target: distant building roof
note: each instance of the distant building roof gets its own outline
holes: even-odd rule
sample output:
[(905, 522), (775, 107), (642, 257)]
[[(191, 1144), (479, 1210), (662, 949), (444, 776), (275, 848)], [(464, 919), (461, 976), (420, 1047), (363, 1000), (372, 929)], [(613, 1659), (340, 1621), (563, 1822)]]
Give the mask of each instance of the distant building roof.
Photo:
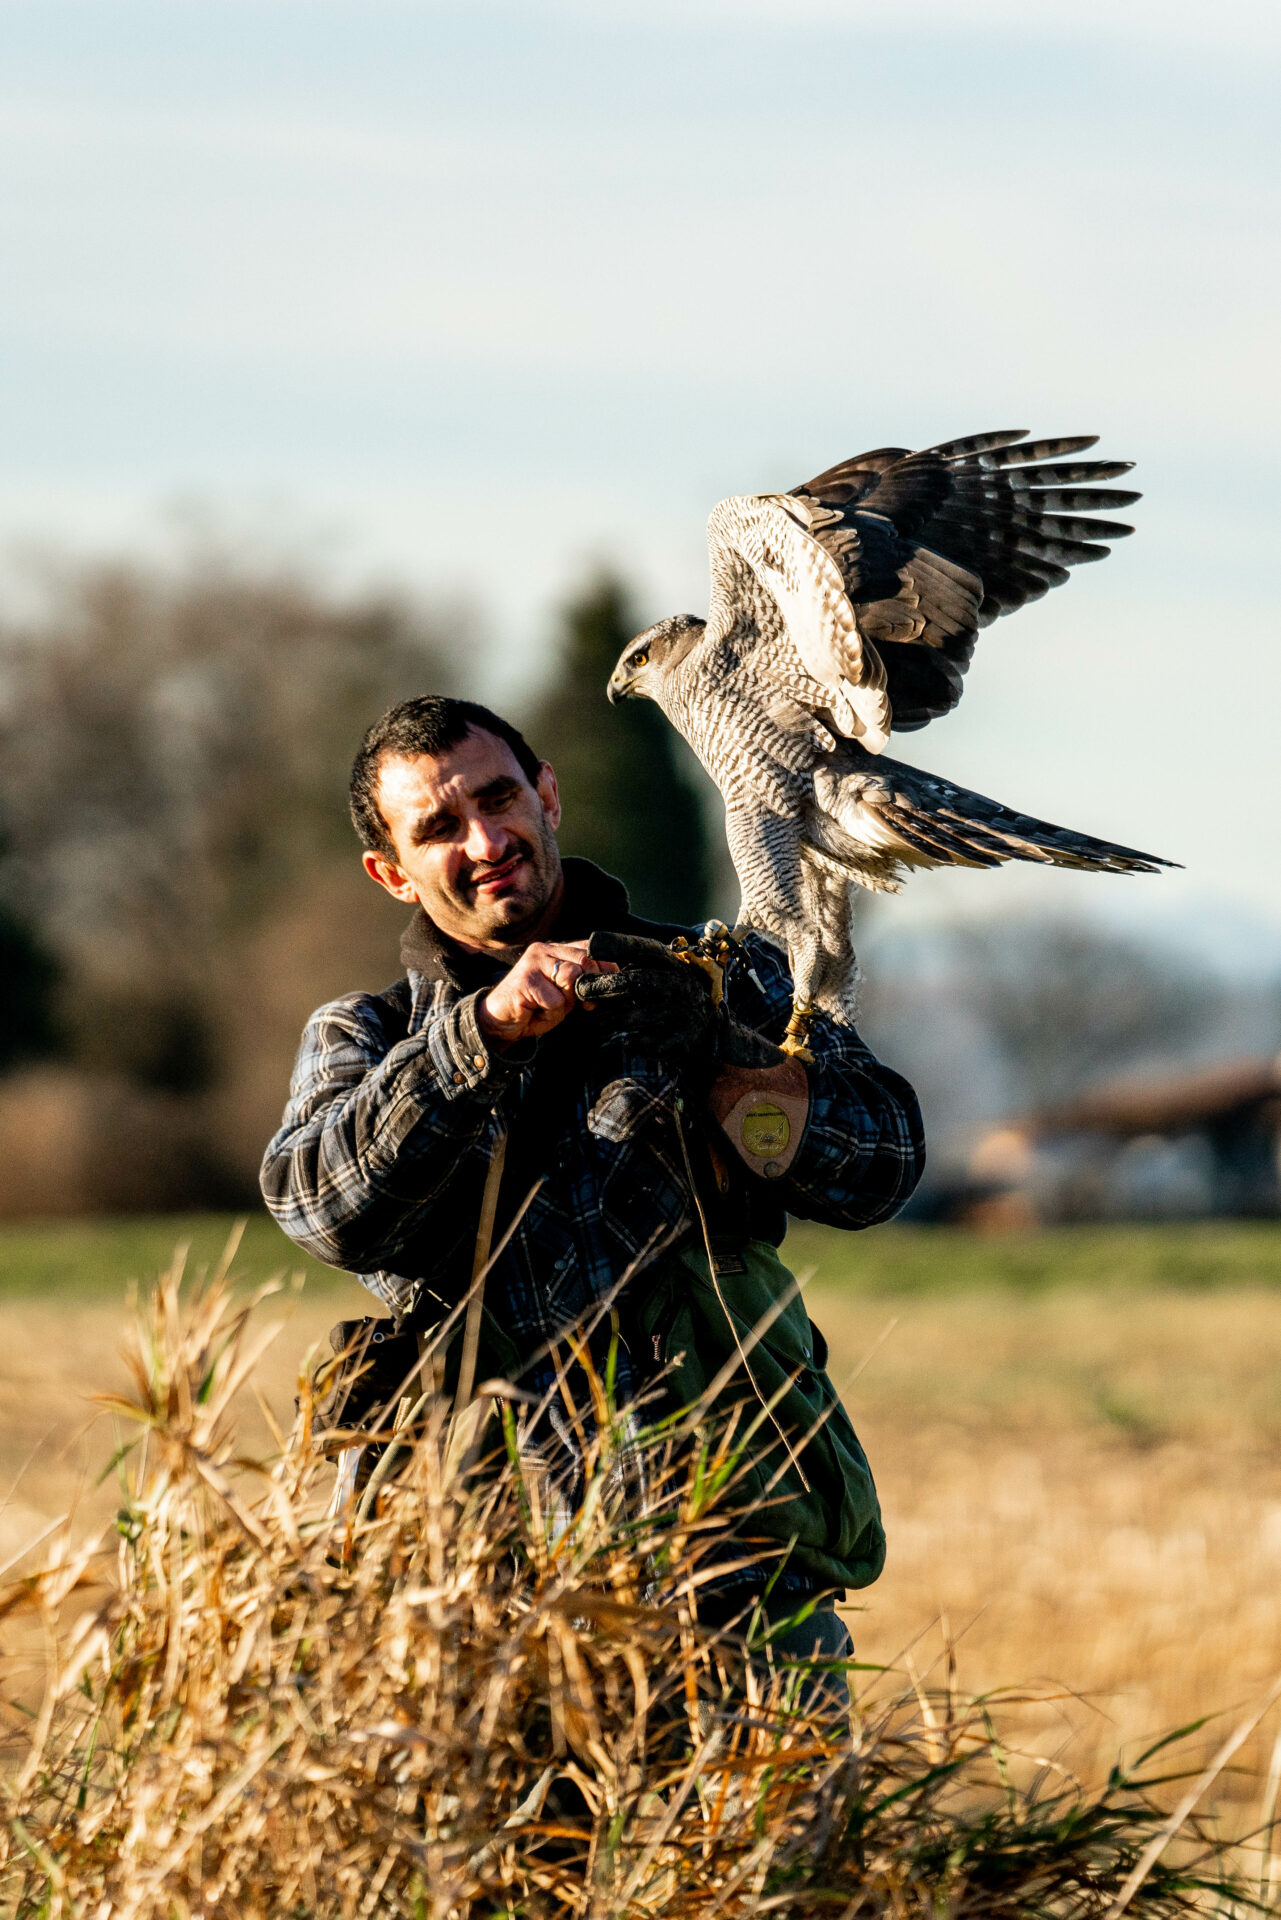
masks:
[(1281, 1059), (1245, 1059), (1166, 1076), (1116, 1079), (1060, 1106), (1029, 1116), (1022, 1126), (1034, 1138), (1084, 1132), (1105, 1133), (1121, 1137), (1189, 1131), (1255, 1115), (1281, 1123)]

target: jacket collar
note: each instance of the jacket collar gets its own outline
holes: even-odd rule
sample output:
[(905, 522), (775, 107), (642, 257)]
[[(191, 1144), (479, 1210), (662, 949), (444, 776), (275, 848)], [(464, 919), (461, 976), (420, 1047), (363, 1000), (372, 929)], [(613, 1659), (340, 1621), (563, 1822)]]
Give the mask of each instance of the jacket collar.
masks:
[[(583, 857), (568, 856), (562, 861), (565, 884), (564, 902), (550, 937), (563, 940), (584, 939), (597, 930), (623, 931), (631, 921), (628, 894), (623, 883)], [(405, 969), (429, 980), (443, 982), (461, 992), (487, 985), (507, 967), (504, 961), (467, 952), (442, 933), (419, 906), (402, 934), (400, 957)]]

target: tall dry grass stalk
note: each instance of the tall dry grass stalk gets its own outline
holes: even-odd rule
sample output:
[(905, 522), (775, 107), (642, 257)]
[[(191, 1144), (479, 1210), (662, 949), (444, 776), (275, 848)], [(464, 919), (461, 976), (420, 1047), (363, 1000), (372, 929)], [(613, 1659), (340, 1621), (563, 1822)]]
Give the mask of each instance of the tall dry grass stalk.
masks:
[[(733, 1457), (626, 1421), (595, 1378), (584, 1477), (569, 1500), (515, 1443), (514, 1403), (491, 1394), (468, 1410), (478, 1436), (437, 1405), (366, 1508), (327, 1513), (331, 1471), (312, 1432), (307, 1389), (295, 1427), (269, 1461), (239, 1458), (229, 1409), (272, 1335), (220, 1279), (183, 1301), (175, 1272), (158, 1289), (132, 1348), (132, 1387), (110, 1405), (132, 1429), (114, 1538), (76, 1542), (68, 1524), (42, 1566), (0, 1593), (0, 1619), (37, 1621), (43, 1636), (42, 1693), (28, 1716), (6, 1687), (9, 1734), (0, 1837), (0, 1893), (7, 1914), (110, 1920), (355, 1920), (355, 1916), (799, 1914), (1104, 1916), (1119, 1909), (1165, 1915), (1249, 1905), (1221, 1844), (1189, 1819), (1163, 1850), (1160, 1782), (1119, 1775), (1092, 1795), (1003, 1736), (1018, 1698), (963, 1701), (950, 1671), (935, 1689), (857, 1670), (848, 1714), (804, 1666), (699, 1625), (697, 1597), (732, 1505)], [(649, 1492), (637, 1501), (636, 1445)]]

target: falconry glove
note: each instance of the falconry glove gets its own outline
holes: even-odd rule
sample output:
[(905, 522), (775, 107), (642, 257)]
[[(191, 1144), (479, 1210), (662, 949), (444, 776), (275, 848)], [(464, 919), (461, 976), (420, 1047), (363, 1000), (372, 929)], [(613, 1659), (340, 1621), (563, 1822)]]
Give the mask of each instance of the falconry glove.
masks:
[(722, 1000), (718, 1005), (710, 973), (661, 943), (640, 937), (603, 932), (593, 935), (588, 949), (592, 958), (617, 965), (617, 973), (582, 976), (575, 991), (583, 1004), (609, 1016), (619, 1030), (666, 1062), (679, 1058), (686, 1070), (701, 1075), (707, 1091), (708, 1112), (739, 1160), (755, 1175), (772, 1180), (787, 1172), (803, 1137), (810, 1110), (810, 1088), (804, 1066), (750, 1027), (734, 1019)]
[(625, 1032), (632, 1042), (661, 1061), (681, 1059), (693, 1067), (712, 1065), (718, 1020), (710, 978), (704, 971), (688, 964), (657, 940), (605, 931), (592, 935), (588, 948), (591, 959), (616, 965), (617, 972), (582, 976), (575, 987), (580, 1003), (607, 1019), (613, 1031)]

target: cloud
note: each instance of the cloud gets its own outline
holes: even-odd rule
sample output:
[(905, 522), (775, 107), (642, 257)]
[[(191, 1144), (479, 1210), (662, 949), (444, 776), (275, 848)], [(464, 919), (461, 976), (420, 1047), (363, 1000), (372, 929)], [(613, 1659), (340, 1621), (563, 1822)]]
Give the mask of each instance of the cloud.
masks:
[[(1027, 0), (895, 0), (891, 18), (895, 34), (931, 30), (950, 36), (969, 33), (1022, 42), (1052, 41), (1140, 43), (1150, 48), (1207, 51), (1227, 59), (1247, 49), (1281, 52), (1281, 13), (1265, 0), (1229, 0), (1210, 9), (1198, 0), (1073, 0), (1072, 6), (1030, 6)], [(610, 10), (616, 21), (645, 21), (655, 32), (701, 32), (710, 27), (732, 31), (754, 30), (782, 37), (818, 30), (883, 32), (888, 22), (885, 7), (862, 0), (751, 0), (615, 0)], [(600, 14), (592, 0), (556, 0), (555, 12), (584, 24)]]

